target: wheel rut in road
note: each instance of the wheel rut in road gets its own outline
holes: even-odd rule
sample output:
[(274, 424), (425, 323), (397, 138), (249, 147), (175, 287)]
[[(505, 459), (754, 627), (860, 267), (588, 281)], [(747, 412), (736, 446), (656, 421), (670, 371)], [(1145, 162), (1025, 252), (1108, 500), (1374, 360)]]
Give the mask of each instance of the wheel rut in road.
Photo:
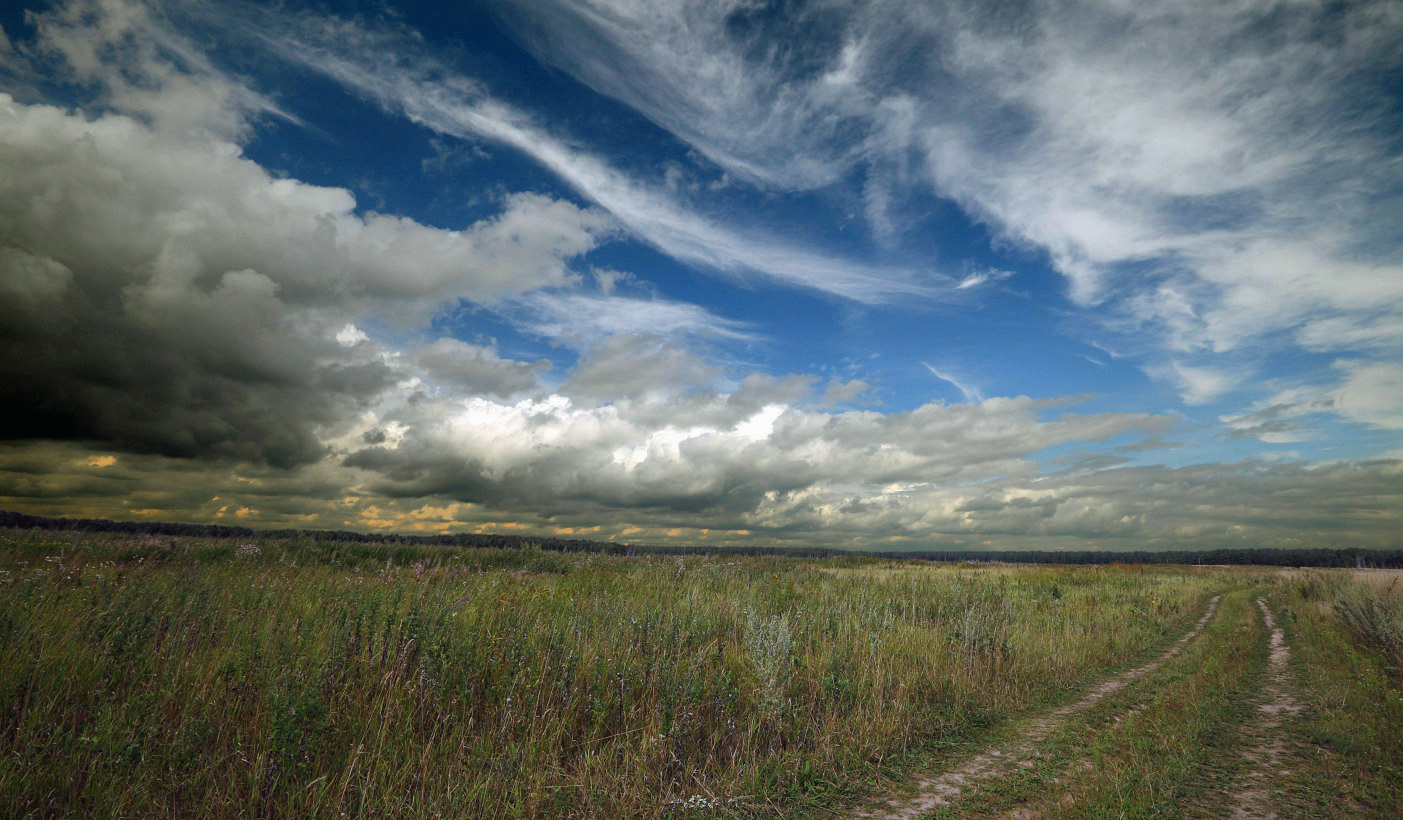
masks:
[(1079, 700), (1031, 720), (1015, 739), (1000, 747), (992, 748), (941, 773), (919, 777), (915, 783), (915, 796), (889, 800), (885, 806), (865, 809), (852, 816), (866, 820), (912, 820), (956, 801), (962, 794), (1019, 766), (1030, 765), (1034, 747), (1046, 738), (1069, 717), (1084, 711), (1133, 682), (1153, 672), (1182, 652), (1187, 644), (1199, 634), (1216, 612), (1222, 597), (1218, 595), (1211, 598), (1204, 614), (1194, 627), (1159, 656), (1143, 666), (1129, 670), (1095, 685)]
[(1231, 789), (1232, 817), (1236, 820), (1262, 820), (1281, 817), (1272, 807), (1271, 783), (1274, 777), (1290, 773), (1284, 770), (1287, 749), (1281, 730), (1285, 721), (1299, 713), (1303, 707), (1291, 694), (1292, 688), (1287, 666), (1290, 655), (1290, 648), (1265, 599), (1260, 597), (1256, 600), (1270, 635), (1270, 655), (1262, 689), (1263, 698), (1252, 720), (1243, 730), (1245, 747), (1241, 754), (1247, 769), (1236, 779)]

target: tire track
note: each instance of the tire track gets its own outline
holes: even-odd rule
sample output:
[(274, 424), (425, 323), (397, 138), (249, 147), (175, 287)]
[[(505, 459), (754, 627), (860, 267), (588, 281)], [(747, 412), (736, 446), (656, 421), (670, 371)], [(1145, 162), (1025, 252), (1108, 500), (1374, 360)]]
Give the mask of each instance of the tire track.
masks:
[(1069, 717), (1086, 710), (1138, 679), (1159, 669), (1162, 665), (1182, 652), (1186, 645), (1201, 632), (1218, 608), (1222, 595), (1212, 597), (1204, 614), (1194, 627), (1157, 658), (1142, 666), (1122, 673), (1094, 686), (1080, 699), (1028, 722), (1026, 729), (1014, 740), (1002, 748), (992, 748), (938, 775), (919, 777), (915, 784), (917, 793), (912, 797), (889, 800), (885, 807), (863, 810), (852, 816), (866, 820), (912, 820), (954, 802), (966, 791), (1018, 766), (1031, 765), (1032, 750)]
[(1235, 782), (1230, 792), (1233, 808), (1231, 816), (1235, 820), (1264, 820), (1281, 816), (1272, 810), (1271, 783), (1273, 775), (1284, 774), (1283, 765), (1287, 750), (1280, 731), (1282, 724), (1302, 710), (1302, 705), (1292, 697), (1287, 665), (1290, 655), (1290, 646), (1285, 642), (1283, 630), (1277, 626), (1265, 599), (1259, 596), (1256, 600), (1267, 628), (1271, 631), (1269, 660), (1263, 687), (1264, 700), (1257, 708), (1256, 719), (1244, 728), (1246, 747), (1241, 755), (1248, 768)]

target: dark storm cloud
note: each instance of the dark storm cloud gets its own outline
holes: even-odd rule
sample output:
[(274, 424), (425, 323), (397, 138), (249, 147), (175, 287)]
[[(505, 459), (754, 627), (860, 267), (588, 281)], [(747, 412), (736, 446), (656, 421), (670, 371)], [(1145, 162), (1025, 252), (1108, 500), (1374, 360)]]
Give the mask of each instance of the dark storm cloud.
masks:
[[(74, 80), (97, 85), (98, 103), (121, 112), (92, 117), (0, 96), (0, 372), (0, 399), (10, 410), (1, 436), (9, 440), (78, 439), (120, 451), (265, 463), (282, 467), (313, 463), (328, 453), (327, 442), (401, 378), (405, 362), (385, 358), (374, 346), (337, 342), (352, 321), (368, 316), (411, 327), (458, 298), (485, 301), (567, 281), (566, 259), (589, 250), (612, 228), (605, 216), (535, 194), (511, 196), (500, 214), (459, 231), (441, 230), (392, 216), (358, 215), (350, 192), (279, 179), (243, 157), (234, 139), (248, 135), (252, 117), (281, 114), (269, 101), (220, 75), (142, 6), (129, 6), (120, 15), (79, 3), (34, 18), (41, 37), (29, 54)], [(411, 361), (452, 387), (505, 395), (531, 388), (543, 365), (505, 361), (488, 350), (445, 339), (417, 352)]]

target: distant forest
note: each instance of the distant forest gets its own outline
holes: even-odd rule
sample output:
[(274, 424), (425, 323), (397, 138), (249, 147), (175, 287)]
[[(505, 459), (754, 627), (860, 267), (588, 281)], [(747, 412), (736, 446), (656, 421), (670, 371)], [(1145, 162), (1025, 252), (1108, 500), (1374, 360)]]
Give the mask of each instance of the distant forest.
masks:
[(559, 538), (467, 533), (435, 535), (370, 534), (347, 531), (313, 530), (256, 530), (244, 527), (148, 521), (124, 522), (101, 519), (53, 518), (0, 510), (0, 528), (53, 530), (232, 539), (280, 539), (508, 549), (534, 548), (565, 552), (587, 552), (620, 555), (728, 555), (810, 557), (857, 556), (949, 562), (991, 562), (1057, 564), (1181, 564), (1359, 568), (1403, 568), (1403, 549), (1373, 550), (1356, 548), (1167, 550), (1151, 551), (1022, 550), (956, 551), (948, 550), (870, 551), (812, 548), (685, 546), (660, 546)]

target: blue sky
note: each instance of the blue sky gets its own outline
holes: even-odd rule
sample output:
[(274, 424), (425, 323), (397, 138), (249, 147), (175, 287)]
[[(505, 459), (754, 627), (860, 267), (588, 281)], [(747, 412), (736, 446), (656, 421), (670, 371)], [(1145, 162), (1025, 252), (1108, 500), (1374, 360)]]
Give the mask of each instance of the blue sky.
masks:
[(639, 2), (285, 5), (84, 0), (0, 11), (5, 243), (7, 398), (28, 410), (0, 450), (0, 505), (37, 512), (367, 529), (512, 531), (660, 542), (976, 548), (1395, 545), (1403, 481), (1403, 256), (1397, 225), (1403, 178), (1398, 40), (1403, 21), (1394, 5), (1166, 3), (988, 7), (983, 4)]

